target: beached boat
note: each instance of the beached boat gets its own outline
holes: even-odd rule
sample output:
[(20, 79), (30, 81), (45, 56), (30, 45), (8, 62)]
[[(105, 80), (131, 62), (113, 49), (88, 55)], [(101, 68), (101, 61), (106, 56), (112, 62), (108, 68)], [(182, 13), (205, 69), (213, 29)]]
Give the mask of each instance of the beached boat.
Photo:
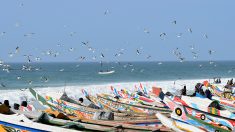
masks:
[(138, 110), (142, 112), (139, 113), (149, 113), (149, 114), (153, 113), (157, 111), (158, 112), (169, 112), (171, 111), (167, 108), (158, 107), (152, 106), (148, 106), (134, 103), (132, 100), (127, 100), (114, 98), (114, 97), (108, 94), (97, 94), (97, 98), (104, 101), (102, 102), (105, 102), (106, 101), (119, 103), (125, 106), (125, 107), (129, 107), (132, 106), (133, 108), (140, 109)]
[(44, 98), (38, 94), (32, 89), (30, 89), (31, 93), (35, 96), (38, 101), (50, 108), (66, 114), (70, 116), (70, 118), (81, 119), (90, 119), (109, 120), (120, 120), (118, 121), (131, 119), (134, 120), (143, 120), (152, 119), (156, 119), (156, 116), (144, 116), (136, 115), (125, 113), (115, 113), (102, 110), (95, 109), (86, 107), (71, 103), (62, 100), (51, 98), (53, 97), (46, 96), (46, 98)]
[(174, 115), (182, 120), (198, 127), (202, 126), (207, 129), (211, 130), (222, 131), (230, 131), (234, 130), (235, 121), (234, 118), (235, 118), (234, 114), (225, 109), (218, 109), (218, 105), (219, 107), (218, 101), (198, 100), (187, 98), (190, 101), (186, 101), (185, 98), (183, 100), (178, 97), (174, 96), (170, 97), (165, 96), (165, 95), (161, 90), (154, 88), (153, 87), (153, 92), (163, 100), (163, 102), (167, 104), (169, 108), (173, 111)]
[(114, 98), (115, 97), (111, 97), (109, 98), (102, 95), (106, 95), (104, 94), (97, 94), (97, 97), (91, 96), (93, 95), (88, 94), (88, 92), (84, 90), (82, 90), (86, 98), (93, 103), (101, 108), (106, 109), (108, 109), (112, 111), (118, 112), (127, 113), (131, 115), (143, 115), (145, 116), (154, 115), (154, 112), (159, 111), (163, 112), (164, 113), (169, 113), (170, 111), (169, 109), (163, 108), (158, 108), (149, 106), (141, 105), (137, 105), (130, 103), (133, 101), (122, 103), (124, 102), (119, 102), (119, 100)]
[[(79, 127), (76, 129), (83, 130), (102, 131), (154, 131), (158, 130), (165, 131), (172, 131), (168, 128), (164, 127), (161, 125), (153, 127), (149, 126), (136, 126), (129, 122), (122, 122), (104, 121), (86, 120), (80, 120), (77, 122), (66, 120), (59, 119), (51, 117), (46, 114), (45, 114), (40, 117), (39, 117), (37, 121), (40, 122), (53, 125), (62, 126), (70, 125), (72, 127), (73, 125)], [(140, 123), (144, 123), (142, 122), (137, 122)], [(151, 124), (151, 121), (150, 122)]]
[(184, 131), (191, 132), (204, 132), (207, 130), (203, 130), (199, 128), (184, 122), (179, 121), (169, 118), (165, 116), (160, 113), (156, 113), (156, 115), (161, 122), (161, 123), (167, 127), (171, 128), (173, 131), (180, 132), (186, 132)]
[(231, 100), (235, 100), (235, 96), (233, 94), (231, 90), (227, 90), (227, 89), (223, 87), (224, 88), (220, 87), (219, 87), (215, 85), (211, 84), (207, 81), (205, 81), (203, 82), (204, 86), (206, 86), (214, 95)]
[(67, 132), (74, 131), (76, 130), (72, 130), (58, 127), (42, 124), (40, 123), (36, 123), (28, 119), (23, 115), (17, 115), (19, 114), (13, 115), (6, 115), (0, 114), (0, 128), (1, 132), (7, 132), (11, 131), (22, 132), (26, 132), (30, 131), (37, 132), (49, 131), (60, 132), (66, 131)]
[[(150, 95), (144, 95), (146, 96), (137, 95), (139, 94), (137, 93), (141, 91), (138, 91), (135, 93), (136, 92), (132, 93), (130, 92), (125, 89), (123, 89), (120, 91), (119, 91), (115, 88), (111, 87), (112, 93), (113, 91), (114, 96), (124, 98), (122, 99), (126, 99), (134, 101), (133, 103), (135, 102), (139, 104), (150, 106), (158, 107), (162, 108), (166, 108), (166, 105), (163, 103), (157, 98)], [(145, 92), (140, 92), (143, 94)], [(146, 97), (147, 96), (149, 97)]]

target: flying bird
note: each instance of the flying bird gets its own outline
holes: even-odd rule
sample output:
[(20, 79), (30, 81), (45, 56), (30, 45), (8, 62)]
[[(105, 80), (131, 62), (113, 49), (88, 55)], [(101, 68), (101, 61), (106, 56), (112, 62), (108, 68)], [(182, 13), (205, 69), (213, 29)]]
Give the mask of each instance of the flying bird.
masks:
[(192, 33), (192, 29), (190, 28), (187, 30), (191, 33)]
[(144, 28), (144, 32), (148, 34), (150, 33), (149, 30), (145, 29)]
[(137, 49), (136, 51), (138, 56), (140, 53), (140, 51)]
[(15, 53), (18, 53), (19, 51), (19, 46), (17, 46), (15, 50)]
[(160, 37), (162, 37), (166, 36), (166, 32), (165, 34), (164, 32), (160, 34)]
[(104, 58), (105, 57), (103, 53), (101, 53), (101, 57)]
[(181, 37), (183, 33), (178, 33), (177, 36), (179, 39)]
[(106, 15), (110, 13), (110, 11), (109, 10), (105, 10), (104, 15)]

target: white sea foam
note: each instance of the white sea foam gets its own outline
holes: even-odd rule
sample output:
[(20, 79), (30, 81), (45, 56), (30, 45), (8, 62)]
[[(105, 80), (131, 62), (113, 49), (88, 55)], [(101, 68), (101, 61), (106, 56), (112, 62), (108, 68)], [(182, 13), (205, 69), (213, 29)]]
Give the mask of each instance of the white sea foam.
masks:
[[(132, 82), (128, 83), (118, 83), (108, 84), (96, 85), (76, 86), (69, 86), (63, 87), (65, 86), (59, 87), (50, 87), (36, 88), (36, 91), (42, 95), (47, 95), (59, 98), (60, 94), (61, 96), (64, 90), (66, 91), (66, 92), (70, 97), (77, 98), (77, 99), (83, 96), (81, 90), (84, 89), (91, 94), (95, 95), (97, 93), (111, 93), (110, 86), (112, 86), (120, 90), (120, 89), (125, 88), (131, 91), (135, 90), (135, 85), (139, 87), (140, 82)], [(174, 85), (174, 81), (161, 81), (141, 82), (143, 86), (144, 86), (148, 89), (151, 90), (152, 86), (161, 87), (165, 93), (167, 91), (171, 92), (174, 92), (178, 90), (182, 89), (183, 85), (186, 85), (189, 92), (193, 90), (197, 82), (202, 82), (209, 79), (199, 79), (195, 80), (176, 80)], [(11, 103), (16, 102), (14, 103), (19, 103), (26, 98), (29, 100), (35, 100), (31, 94), (28, 90), (24, 91), (16, 90), (0, 90), (0, 102), (1, 102), (6, 99), (10, 100)], [(226, 84), (228, 78), (224, 78), (220, 80), (222, 80), (222, 84)], [(211, 82), (214, 80), (208, 80)]]

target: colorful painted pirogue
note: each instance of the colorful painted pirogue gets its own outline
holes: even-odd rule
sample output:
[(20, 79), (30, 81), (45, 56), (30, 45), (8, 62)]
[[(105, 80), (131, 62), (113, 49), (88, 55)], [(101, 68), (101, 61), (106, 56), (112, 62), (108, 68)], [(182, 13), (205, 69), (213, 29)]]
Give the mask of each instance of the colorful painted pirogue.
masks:
[(232, 92), (227, 90), (225, 89), (227, 88), (220, 88), (214, 85), (209, 83), (208, 81), (204, 81), (203, 83), (205, 87), (209, 88), (211, 92), (215, 95), (219, 97), (225, 98), (231, 100), (235, 101), (233, 100), (235, 100), (235, 96), (233, 96)]
[[(30, 91), (41, 104), (48, 106), (53, 109), (61, 112), (67, 114), (70, 118), (81, 119), (93, 120), (99, 113), (103, 113), (106, 111), (102, 110), (99, 110), (82, 106), (64, 101), (62, 100), (51, 98), (53, 97), (46, 96), (46, 98), (44, 98), (38, 94), (32, 89), (30, 89)], [(114, 113), (114, 117), (112, 118), (107, 119), (105, 118), (100, 118), (103, 120), (120, 120), (118, 121), (124, 120), (128, 120), (129, 118), (133, 120), (141, 120), (156, 119), (156, 117), (155, 115), (151, 116), (143, 116), (134, 114), (122, 113)]]
[(176, 96), (168, 97), (160, 90), (153, 88), (153, 93), (154, 93), (162, 99), (164, 103), (166, 103), (171, 110), (172, 110), (176, 117), (182, 120), (191, 124), (196, 125), (199, 123), (198, 127), (202, 126), (207, 129), (215, 131), (232, 131), (234, 130), (235, 122), (235, 115), (229, 111), (225, 109), (222, 109), (218, 103), (218, 101), (213, 101), (206, 99), (201, 99), (197, 97), (193, 99), (195, 97), (182, 97), (180, 98)]
[(96, 111), (95, 111), (92, 109), (87, 108), (82, 106), (80, 106), (76, 104), (70, 103), (59, 99), (55, 99), (49, 96), (43, 97), (37, 93), (31, 88), (29, 88), (30, 91), (35, 98), (43, 105), (55, 110), (57, 110), (61, 112), (66, 113), (68, 115), (76, 117), (74, 118), (83, 119), (92, 119)]
[(60, 132), (65, 131), (67, 132), (74, 131), (76, 130), (71, 130), (63, 128), (47, 125), (34, 122), (28, 119), (23, 115), (17, 115), (19, 114), (11, 115), (6, 115), (0, 114), (0, 132), (42, 132), (55, 131)]
[(89, 100), (93, 103), (102, 108), (125, 113), (129, 113), (136, 114), (134, 113), (149, 115), (154, 115), (154, 112), (158, 111), (159, 112), (170, 112), (170, 110), (165, 108), (159, 108), (148, 106), (137, 104), (131, 100), (123, 99), (117, 99), (110, 95), (106, 94), (97, 94), (97, 98), (89, 94), (84, 89), (83, 92), (88, 100)]
[[(114, 96), (125, 99), (132, 100), (134, 104), (135, 103), (149, 106), (152, 106), (162, 108), (166, 108), (168, 107), (157, 98), (153, 96), (149, 95), (148, 94), (147, 90), (142, 88), (137, 90), (136, 92), (132, 93), (125, 89), (123, 89), (120, 91), (119, 92), (116, 88), (112, 87), (111, 86), (112, 93), (113, 91)], [(139, 95), (137, 94), (138, 92), (144, 94), (144, 96)]]

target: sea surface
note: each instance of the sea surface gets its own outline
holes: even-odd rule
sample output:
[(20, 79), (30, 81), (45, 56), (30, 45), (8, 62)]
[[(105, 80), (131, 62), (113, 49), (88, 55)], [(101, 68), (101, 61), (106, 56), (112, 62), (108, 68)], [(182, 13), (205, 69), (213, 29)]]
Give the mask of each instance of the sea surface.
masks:
[[(68, 85), (69, 86), (81, 86), (86, 85), (105, 84), (125, 82), (125, 83), (132, 82), (157, 81), (177, 80), (194, 79), (209, 79), (215, 77), (229, 78), (235, 76), (235, 61), (220, 61), (213, 64), (206, 62), (163, 62), (160, 65), (159, 62), (135, 62), (127, 63), (129, 62), (113, 63), (103, 63), (102, 68), (100, 63), (91, 62), (89, 63), (35, 63), (31, 64), (21, 63), (10, 63), (10, 68), (9, 72), (1, 70), (0, 73), (0, 81), (4, 86), (0, 86), (1, 89), (14, 89), (32, 87), (55, 87)], [(115, 73), (107, 75), (101, 75), (97, 73), (101, 70), (105, 71), (108, 70), (115, 70)], [(27, 66), (31, 65), (31, 70), (27, 69), (22, 71), (23, 65)]]
[[(132, 90), (136, 85), (138, 86), (140, 82), (149, 89), (153, 86), (159, 86), (166, 90), (170, 91), (182, 88), (182, 85), (187, 85), (187, 89), (193, 89), (195, 84), (206, 79), (212, 81), (214, 77), (222, 77), (222, 82), (226, 83), (227, 79), (235, 77), (235, 61), (218, 61), (210, 64), (207, 60), (200, 62), (161, 62), (163, 63), (155, 62), (125, 62), (117, 63), (113, 62), (100, 64), (99, 62), (76, 63), (9, 63), (9, 72), (2, 70), (3, 66), (1, 66), (0, 77), (0, 96), (4, 98), (9, 98), (17, 100), (23, 96), (27, 96), (32, 97), (30, 93), (24, 88), (35, 88), (43, 94), (55, 95), (55, 92), (62, 92), (65, 90), (70, 95), (77, 98), (82, 95), (81, 89), (84, 89), (93, 94), (101, 92), (110, 92), (110, 86), (113, 86), (117, 88), (126, 88)], [(97, 73), (101, 70), (115, 70), (115, 73), (107, 75), (101, 75)]]

